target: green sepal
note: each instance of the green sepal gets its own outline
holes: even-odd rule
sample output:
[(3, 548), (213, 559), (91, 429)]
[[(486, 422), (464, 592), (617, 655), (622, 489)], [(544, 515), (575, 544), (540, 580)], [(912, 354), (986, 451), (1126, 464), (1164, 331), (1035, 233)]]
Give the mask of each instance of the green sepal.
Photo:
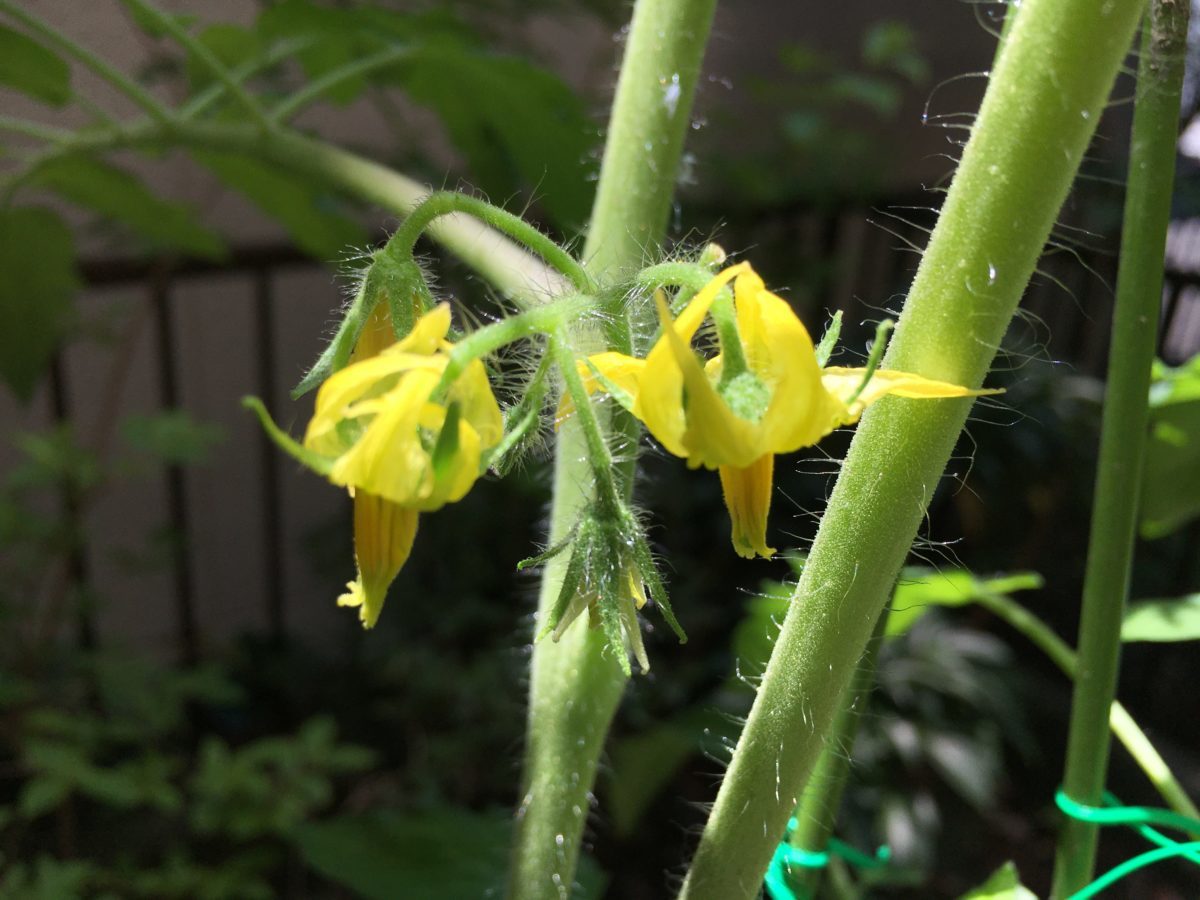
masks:
[(306, 448), (297, 442), (286, 432), (277, 426), (259, 398), (251, 396), (242, 397), (242, 405), (256, 414), (263, 428), (275, 444), (286, 453), (308, 468), (320, 475), (329, 477), (335, 461)]
[(659, 608), (661, 615), (678, 638), (681, 644), (687, 643), (688, 637), (673, 612), (666, 590), (645, 539), (640, 530), (632, 548), (638, 573), (649, 590), (650, 598)]
[(623, 672), (627, 677), (632, 675), (632, 668), (629, 662), (622, 624), (619, 587), (620, 572), (619, 559), (612, 559), (609, 548), (605, 546), (602, 552), (605, 558), (601, 562), (601, 570), (598, 577), (596, 605), (600, 621), (607, 643), (616, 656)]
[(431, 460), (435, 480), (442, 480), (449, 475), (459, 448), (459, 424), (461, 416), (461, 404), (457, 401), (453, 401), (448, 405), (445, 418), (432, 453)]
[(580, 525), (576, 524), (562, 541), (548, 548), (540, 554), (519, 561), (516, 566), (517, 572), (542, 565), (561, 554), (575, 541), (580, 529)]
[[(398, 339), (407, 336), (415, 322), (415, 310), (411, 302), (405, 302), (414, 291), (423, 298), (429, 293), (427, 288), (422, 292), (417, 285), (424, 286), (424, 278), (415, 262), (398, 261), (383, 251), (376, 253), (334, 337), (305, 376), (291, 392), (292, 399), (297, 399), (321, 384), (331, 375), (347, 365), (363, 329), (380, 300), (387, 298), (394, 331)], [(422, 298), (422, 310), (430, 308)]]
[(884, 319), (878, 323), (874, 340), (872, 344), (862, 380), (857, 389), (847, 402), (847, 406), (854, 403), (862, 393), (870, 382), (882, 359), (886, 349), (888, 336), (894, 328), (895, 322), (890, 319)]
[(622, 408), (631, 413), (633, 412), (634, 399), (632, 395), (601, 373), (599, 369), (589, 359), (585, 359), (586, 365), (593, 376), (601, 386)]
[[(584, 525), (580, 530), (580, 537), (570, 557), (556, 601), (545, 622), (539, 630), (535, 640), (541, 640), (548, 634), (554, 633), (556, 640), (560, 637), (563, 629), (575, 618), (582, 609), (578, 610), (574, 616), (564, 622), (567, 611), (579, 593), (579, 589), (584, 579), (587, 558), (590, 552), (591, 530)], [(565, 541), (560, 547), (565, 546)]]
[(819, 343), (815, 349), (815, 353), (818, 365), (822, 368), (826, 366), (835, 348), (840, 335), (842, 323), (842, 313), (839, 309), (833, 315)]

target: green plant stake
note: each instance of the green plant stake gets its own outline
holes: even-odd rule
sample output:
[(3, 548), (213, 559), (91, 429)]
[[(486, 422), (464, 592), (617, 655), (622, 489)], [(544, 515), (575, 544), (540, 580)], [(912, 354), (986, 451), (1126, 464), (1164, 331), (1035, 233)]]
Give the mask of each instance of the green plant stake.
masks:
[[(1075, 683), (1063, 790), (1072, 801), (1094, 806), (1101, 803), (1109, 756), (1108, 717), (1115, 691), (1120, 651), (1120, 630), (1130, 580), (1140, 481), (1145, 450), (1148, 400), (1162, 287), (1162, 267), (1172, 191), (1175, 147), (1187, 30), (1188, 6), (1171, 0), (1154, 0), (1143, 30), (1109, 368), (1078, 645), (1080, 674)], [(1081, 889), (1092, 878), (1098, 832), (1095, 824), (1070, 817), (1064, 823), (1057, 849), (1053, 896), (1063, 898)]]
[[(916, 406), (889, 399), (869, 410), (852, 443), (754, 705), (680, 895), (688, 900), (735, 900), (754, 896), (790, 813), (817, 760), (838, 703), (909, 548), (969, 411), (970, 403), (950, 400)], [(979, 386), (1002, 339), (1068, 189), (1136, 27), (1142, 5), (1136, 0), (1116, 0), (1100, 8), (1089, 0), (1026, 0), (1011, 29), (939, 220), (923, 258), (884, 365), (959, 384)]]

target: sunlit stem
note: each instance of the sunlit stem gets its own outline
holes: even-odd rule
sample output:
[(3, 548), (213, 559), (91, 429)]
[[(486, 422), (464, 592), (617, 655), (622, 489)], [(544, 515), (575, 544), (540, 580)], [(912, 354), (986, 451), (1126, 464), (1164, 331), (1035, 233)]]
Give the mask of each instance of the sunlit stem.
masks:
[(874, 340), (872, 344), (862, 380), (847, 402), (847, 406), (852, 405), (867, 387), (871, 379), (877, 370), (885, 351), (888, 336), (894, 328), (894, 320), (886, 319), (878, 323)]
[[(589, 270), (604, 286), (619, 284), (657, 254), (665, 233), (684, 141), (688, 134), (694, 94), (716, 0), (637, 0), (626, 43), (592, 215), (583, 252)], [(589, 629), (576, 622), (557, 643), (544, 641), (534, 646), (530, 669), (530, 699), (522, 788), (507, 894), (520, 900), (565, 900), (571, 893), (599, 759), (608, 729), (627, 679), (600, 629)], [(587, 439), (576, 414), (559, 429), (555, 453), (554, 494), (548, 543), (553, 546), (564, 539), (593, 497)], [(570, 329), (571, 347), (579, 357), (605, 350), (632, 351), (626, 304), (616, 295), (605, 312), (610, 328), (583, 321)], [(639, 428), (631, 415), (616, 407), (610, 417), (621, 456), (613, 469), (622, 493), (632, 490)], [(546, 565), (539, 593), (539, 621), (544, 620), (558, 600), (568, 560), (561, 554)], [(664, 89), (669, 89), (672, 102), (664, 104)]]
[[(1121, 645), (1120, 630), (1131, 577), (1138, 500), (1145, 452), (1150, 384), (1161, 298), (1165, 245), (1171, 205), (1178, 119), (1190, 5), (1172, 0), (1153, 0), (1143, 29), (1113, 325), (1078, 644), (1081, 677), (1075, 681), (1063, 790), (1075, 802), (1098, 807), (1102, 801), (1109, 755), (1108, 718), (1116, 687)], [(1066, 897), (1082, 889), (1093, 878), (1098, 826), (1069, 817), (1064, 821), (1056, 855), (1053, 897)], [(1027, 11), (1022, 11), (1014, 28), (1018, 31)]]
[[(967, 400), (910, 401), (886, 397), (867, 410), (847, 454), (743, 732), (726, 773), (680, 895), (688, 900), (748, 900), (758, 893), (765, 870), (824, 745), (825, 736), (893, 582), (906, 557), (971, 407)], [(1094, 0), (1025, 0), (1000, 56), (935, 227), (924, 252), (883, 366), (973, 388), (982, 383), (1061, 207), (1142, 13), (1142, 0), (1108, 0), (1100, 16)]]
[(523, 219), (478, 198), (455, 192), (442, 191), (431, 194), (415, 207), (393, 235), (384, 251), (404, 259), (412, 259), (416, 243), (422, 233), (441, 217), (457, 213), (469, 215), (506, 236), (540, 257), (547, 264), (569, 279), (579, 291), (592, 294), (596, 293), (596, 285), (581, 264), (555, 242)]

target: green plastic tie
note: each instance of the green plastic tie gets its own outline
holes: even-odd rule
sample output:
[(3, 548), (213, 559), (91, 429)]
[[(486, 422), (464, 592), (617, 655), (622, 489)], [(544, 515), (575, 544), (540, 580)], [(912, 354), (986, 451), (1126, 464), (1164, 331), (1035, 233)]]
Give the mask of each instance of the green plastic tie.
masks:
[(773, 900), (799, 900), (789, 883), (788, 872), (791, 867), (814, 869), (825, 868), (833, 857), (838, 857), (854, 868), (861, 870), (870, 870), (882, 868), (890, 862), (891, 852), (887, 846), (879, 847), (873, 856), (865, 853), (836, 838), (830, 837), (826, 851), (813, 851), (794, 847), (788, 842), (797, 825), (795, 817), (789, 819), (784, 839), (776, 848), (764, 879), (765, 887)]
[(1079, 891), (1071, 895), (1067, 900), (1088, 900), (1135, 871), (1166, 859), (1181, 857), (1200, 866), (1200, 841), (1180, 842), (1170, 838), (1150, 825), (1157, 825), (1200, 835), (1200, 820), (1163, 809), (1149, 807), (1125, 806), (1111, 793), (1104, 792), (1104, 808), (1079, 803), (1060, 789), (1055, 796), (1056, 803), (1062, 812), (1072, 818), (1100, 826), (1120, 825), (1132, 828), (1157, 847), (1124, 862), (1110, 870)]

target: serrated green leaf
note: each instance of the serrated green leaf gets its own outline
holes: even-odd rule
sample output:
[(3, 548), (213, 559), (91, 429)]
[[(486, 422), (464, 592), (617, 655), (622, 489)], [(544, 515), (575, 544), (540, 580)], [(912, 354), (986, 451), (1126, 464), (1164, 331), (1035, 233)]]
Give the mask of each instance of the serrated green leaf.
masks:
[(990, 876), (984, 884), (964, 895), (960, 900), (1037, 900), (1037, 896), (1021, 884), (1015, 864), (1011, 862), (1006, 862)]
[(591, 205), (592, 187), (587, 178), (588, 155), (597, 140), (578, 97), (557, 77), (524, 61), (451, 46), (430, 45), (415, 52), (400, 70), (402, 83), (414, 99), (435, 110), (456, 146), (467, 158), (471, 172), (484, 191), (501, 198), (521, 189), (537, 191), (537, 200), (562, 228), (571, 229), (581, 226)]
[(237, 154), (206, 151), (194, 151), (195, 158), (212, 171), (229, 187), (245, 195), (266, 213), (283, 225), (302, 249), (317, 258), (326, 259), (338, 256), (349, 246), (365, 244), (365, 232), (359, 225), (343, 215), (333, 197), (319, 193), (306, 180), (252, 158)]
[(217, 234), (200, 223), (192, 209), (183, 204), (161, 199), (132, 174), (95, 159), (82, 156), (70, 156), (54, 160), (41, 167), (31, 182), (50, 190), (70, 201), (126, 225), (146, 240), (152, 247), (176, 249), (208, 259), (219, 259), (225, 255), (225, 245)]
[(13, 88), (29, 96), (54, 106), (64, 106), (71, 98), (70, 70), (67, 64), (50, 50), (23, 34), (0, 24), (0, 84)]
[(1200, 639), (1200, 592), (1176, 598), (1147, 600), (1131, 604), (1124, 617), (1121, 630), (1121, 640), (1129, 642), (1174, 642)]
[(70, 229), (53, 213), (43, 208), (11, 208), (0, 210), (0, 376), (21, 401), (28, 401), (72, 319), (74, 295), (79, 286), (75, 265), (75, 253)]

